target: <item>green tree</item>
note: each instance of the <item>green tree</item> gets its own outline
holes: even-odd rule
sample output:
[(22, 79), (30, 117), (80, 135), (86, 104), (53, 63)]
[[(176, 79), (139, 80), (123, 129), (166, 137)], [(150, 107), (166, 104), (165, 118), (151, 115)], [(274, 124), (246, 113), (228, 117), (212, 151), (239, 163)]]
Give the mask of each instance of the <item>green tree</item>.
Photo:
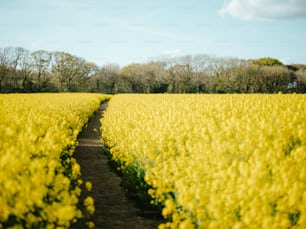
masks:
[(254, 59), (256, 60), (251, 60), (251, 63), (262, 66), (280, 66), (284, 64), (279, 60), (274, 58), (268, 57), (263, 57), (265, 58)]
[(95, 64), (91, 63), (87, 63), (84, 59), (80, 58), (68, 53), (62, 52), (53, 52), (53, 58), (52, 71), (59, 84), (59, 91), (79, 91), (88, 89), (89, 85), (89, 78), (93, 75), (97, 68)]
[(120, 71), (119, 74), (123, 77), (127, 79), (131, 86), (132, 92), (137, 93), (149, 93), (150, 89), (150, 85), (149, 83), (150, 79), (145, 73), (146, 68), (145, 64), (134, 63), (123, 67)]

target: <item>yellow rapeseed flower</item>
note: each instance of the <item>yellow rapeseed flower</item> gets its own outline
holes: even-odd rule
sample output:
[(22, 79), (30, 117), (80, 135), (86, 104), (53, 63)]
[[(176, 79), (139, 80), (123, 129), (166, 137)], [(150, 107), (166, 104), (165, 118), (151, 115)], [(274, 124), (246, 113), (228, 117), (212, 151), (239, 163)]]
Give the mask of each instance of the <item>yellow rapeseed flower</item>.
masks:
[(102, 119), (102, 142), (109, 146), (113, 159), (120, 162), (123, 170), (130, 165), (138, 165), (140, 170), (145, 169), (144, 180), (152, 187), (147, 193), (153, 198), (152, 203), (160, 202), (164, 205), (162, 215), (170, 220), (159, 228), (193, 228), (238, 228), (304, 228), (306, 219), (306, 153), (306, 95), (298, 94), (251, 95), (156, 95), (119, 94), (113, 97)]
[(49, 228), (61, 227), (67, 228), (74, 219), (81, 218), (81, 212), (76, 209), (81, 188), (70, 185), (80, 178), (80, 167), (72, 156), (77, 136), (92, 114), (99, 108), (101, 101), (111, 98), (110, 96), (98, 94), (75, 93), (71, 94), (67, 93), (51, 94), (46, 93), (42, 94), (4, 94), (0, 95), (0, 180), (0, 228), (7, 223), (10, 215), (16, 221), (9, 221), (11, 228), (23, 228), (23, 221), (27, 228), (37, 228), (39, 224)]

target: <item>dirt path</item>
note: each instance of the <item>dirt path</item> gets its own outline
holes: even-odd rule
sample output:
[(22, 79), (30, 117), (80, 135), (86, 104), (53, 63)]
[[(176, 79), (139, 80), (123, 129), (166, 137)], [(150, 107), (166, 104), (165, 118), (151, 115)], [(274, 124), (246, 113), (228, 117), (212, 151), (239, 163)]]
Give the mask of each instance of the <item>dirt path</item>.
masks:
[[(156, 212), (145, 210), (139, 207), (136, 201), (126, 197), (124, 190), (120, 185), (122, 179), (115, 173), (114, 173), (108, 163), (108, 157), (103, 152), (102, 146), (99, 140), (100, 134), (100, 121), (99, 121), (103, 111), (107, 108), (107, 103), (103, 103), (98, 112), (89, 122), (87, 128), (85, 128), (78, 138), (79, 144), (76, 148), (74, 155), (81, 167), (82, 179), (85, 181), (91, 181), (93, 185), (92, 191), (90, 193), (83, 189), (81, 199), (88, 194), (94, 198), (96, 211), (95, 212), (92, 219), (96, 226), (95, 228), (120, 229), (124, 229), (137, 228), (141, 229), (150, 228), (156, 228), (161, 223), (161, 219), (156, 216)], [(94, 131), (95, 129), (99, 131)]]

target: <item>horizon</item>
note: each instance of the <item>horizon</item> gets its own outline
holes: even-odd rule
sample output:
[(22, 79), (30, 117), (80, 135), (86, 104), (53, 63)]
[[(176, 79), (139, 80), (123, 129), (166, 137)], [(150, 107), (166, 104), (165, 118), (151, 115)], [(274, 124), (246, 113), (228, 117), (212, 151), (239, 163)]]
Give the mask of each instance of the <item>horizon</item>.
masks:
[(266, 57), (276, 58), (285, 64), (306, 64), (306, 1), (298, 0), (293, 2), (270, 0), (264, 0), (256, 2), (248, 0), (241, 0), (217, 1), (204, 3), (196, 0), (171, 1), (165, 2), (158, 0), (150, 3), (137, 0), (131, 0), (127, 2), (112, 1), (106, 0), (101, 1), (95, 0), (84, 1), (80, 0), (47, 1), (30, 0), (26, 3), (19, 0), (5, 0), (0, 2), (0, 30), (2, 35), (0, 39), (1, 48), (12, 46), (19, 46), (29, 50), (64, 51), (83, 58), (100, 66), (107, 64), (117, 64), (122, 67), (132, 63), (141, 63), (160, 58), (167, 58), (203, 54), (219, 57), (230, 57), (242, 59), (256, 59)]

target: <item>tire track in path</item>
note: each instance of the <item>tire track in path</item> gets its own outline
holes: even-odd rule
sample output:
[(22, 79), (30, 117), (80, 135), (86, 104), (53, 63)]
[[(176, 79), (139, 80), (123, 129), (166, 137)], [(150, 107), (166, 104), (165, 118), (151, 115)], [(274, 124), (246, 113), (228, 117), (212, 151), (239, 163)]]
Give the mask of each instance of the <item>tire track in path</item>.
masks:
[(100, 119), (104, 111), (107, 107), (107, 102), (104, 102), (96, 114), (90, 119), (87, 127), (80, 134), (78, 138), (79, 143), (74, 152), (74, 156), (81, 167), (81, 177), (84, 182), (88, 181), (92, 182), (93, 186), (90, 192), (82, 188), (81, 203), (88, 194), (95, 199), (95, 212), (91, 220), (95, 223), (95, 228), (100, 229), (128, 229), (132, 228), (139, 229), (152, 228), (157, 228), (161, 222), (161, 218), (157, 217), (155, 212), (148, 211), (140, 208), (136, 201), (128, 198), (125, 194), (124, 188), (120, 186), (121, 179), (111, 168), (108, 163), (108, 157), (104, 154), (102, 146), (99, 140), (100, 138)]

